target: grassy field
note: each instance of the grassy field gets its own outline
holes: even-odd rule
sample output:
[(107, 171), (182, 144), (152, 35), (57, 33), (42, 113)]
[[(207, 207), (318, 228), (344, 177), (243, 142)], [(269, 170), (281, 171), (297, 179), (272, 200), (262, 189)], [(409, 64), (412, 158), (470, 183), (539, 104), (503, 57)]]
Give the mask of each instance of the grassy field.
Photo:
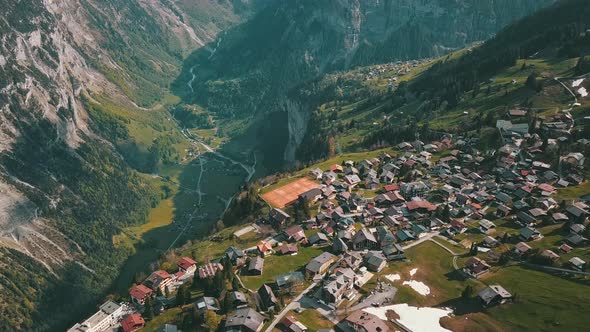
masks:
[(588, 325), (587, 310), (590, 306), (590, 287), (577, 284), (567, 280), (540, 272), (521, 268), (516, 266), (503, 269), (486, 279), (485, 282), (489, 284), (501, 284), (517, 297), (516, 303), (497, 307), (487, 310), (488, 314), (507, 325), (511, 330), (520, 331), (524, 330), (535, 331), (580, 331), (587, 330)]
[[(455, 272), (452, 264), (453, 256), (439, 246), (429, 241), (405, 251), (408, 261), (392, 263), (378, 275), (379, 279), (385, 281), (385, 276), (389, 274), (399, 274), (402, 280), (394, 283), (398, 290), (395, 301), (399, 303), (407, 303), (411, 305), (426, 306), (436, 306), (453, 299), (458, 298), (467, 284), (476, 285), (475, 281), (465, 281)], [(417, 293), (410, 287), (402, 285), (402, 281), (407, 280), (411, 279), (421, 281), (431, 288), (431, 294), (424, 296)], [(411, 278), (409, 273), (414, 268), (418, 269), (414, 276)], [(376, 277), (370, 282), (376, 282)]]
[[(516, 266), (494, 269), (494, 272), (483, 276), (480, 281), (466, 280), (454, 270), (450, 254), (430, 241), (406, 251), (409, 261), (393, 263), (374, 278), (364, 287), (368, 290), (372, 289), (378, 280), (385, 280), (385, 274), (400, 274), (402, 281), (410, 279), (409, 271), (414, 268), (418, 269), (412, 279), (424, 282), (431, 290), (431, 294), (423, 296), (398, 281), (393, 284), (399, 289), (394, 302), (420, 306), (447, 306), (456, 308), (456, 316), (441, 320), (444, 327), (454, 330), (475, 331), (584, 331), (587, 323), (586, 308), (590, 307), (590, 287), (549, 274)], [(460, 296), (466, 285), (471, 285), (477, 291), (490, 284), (500, 284), (516, 297), (515, 303), (484, 309), (477, 305), (475, 299), (465, 300)]]
[(197, 241), (193, 244), (182, 251), (182, 254), (194, 258), (198, 263), (202, 263), (209, 259), (214, 259), (222, 256), (228, 247), (233, 246), (243, 249), (256, 245), (262, 238), (257, 232), (251, 232), (246, 234), (239, 238), (233, 236), (234, 232), (246, 226), (244, 225), (240, 225), (223, 229), (221, 232), (217, 233), (214, 240), (210, 238)]
[(319, 247), (300, 247), (298, 255), (292, 256), (272, 255), (265, 258), (263, 273), (261, 276), (242, 276), (241, 278), (245, 286), (250, 289), (256, 290), (265, 283), (271, 283), (275, 282), (276, 277), (282, 274), (299, 270), (305, 266), (312, 259), (324, 252), (324, 249)]
[(590, 194), (590, 181), (587, 181), (577, 186), (573, 186), (564, 188), (558, 188), (557, 193), (558, 194), (554, 197), (558, 200), (565, 200), (578, 199), (586, 195)]
[[(288, 312), (285, 317), (293, 316), (297, 320), (307, 327), (311, 332), (317, 331), (321, 329), (333, 327), (333, 323), (327, 319), (316, 310), (314, 309), (308, 309), (299, 314), (293, 311)], [(282, 331), (276, 328), (275, 327), (274, 331)]]

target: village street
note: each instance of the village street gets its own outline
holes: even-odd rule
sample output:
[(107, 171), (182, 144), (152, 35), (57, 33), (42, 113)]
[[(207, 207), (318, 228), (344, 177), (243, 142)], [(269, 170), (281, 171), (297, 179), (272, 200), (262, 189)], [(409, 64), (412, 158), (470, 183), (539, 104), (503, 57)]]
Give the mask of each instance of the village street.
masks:
[(302, 297), (310, 290), (314, 288), (317, 284), (317, 282), (314, 282), (307, 288), (303, 291), (295, 298), (294, 298), (292, 302), (287, 305), (279, 314), (275, 315), (274, 319), (265, 331), (267, 332), (271, 332), (274, 328), (283, 318), (289, 311), (294, 310), (301, 305), (300, 304), (299, 302)]
[[(304, 295), (318, 284), (314, 283), (304, 290), (288, 305), (278, 314), (277, 314), (272, 322), (265, 331), (267, 332), (271, 332), (276, 325), (280, 322), (287, 313), (300, 307), (309, 308), (305, 310), (316, 310), (329, 320), (335, 324), (339, 323), (335, 312), (324, 305), (319, 304), (316, 299)], [(397, 291), (395, 287), (390, 287), (382, 292), (378, 292), (368, 297), (362, 302), (349, 309), (351, 312), (365, 308), (370, 306), (374, 303), (382, 304), (388, 300), (391, 301), (394, 297)], [(427, 241), (431, 241), (438, 244), (448, 251), (452, 253), (452, 251), (436, 241), (432, 240), (435, 236), (439, 236), (437, 232), (430, 232), (413, 242), (403, 247), (404, 251)], [(343, 309), (337, 313), (340, 314), (344, 312)]]

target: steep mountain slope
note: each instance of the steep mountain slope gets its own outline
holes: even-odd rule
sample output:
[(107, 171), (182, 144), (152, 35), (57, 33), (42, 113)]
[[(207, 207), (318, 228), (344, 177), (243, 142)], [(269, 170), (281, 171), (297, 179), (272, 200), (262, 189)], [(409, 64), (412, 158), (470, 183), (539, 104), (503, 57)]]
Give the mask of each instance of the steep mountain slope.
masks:
[[(572, 108), (571, 114), (578, 120), (588, 113), (588, 99), (577, 92), (581, 87), (572, 88), (573, 82), (587, 76), (590, 48), (588, 29), (590, 4), (582, 0), (569, 0), (561, 2), (508, 26), (489, 41), (422, 64), (416, 62), (384, 64), (335, 73), (293, 89), (292, 98), (312, 100), (314, 108), (310, 127), (298, 152), (298, 157), (304, 161), (318, 159), (339, 151), (352, 151), (413, 140), (418, 136), (427, 139), (445, 132), (480, 137), (488, 144), (497, 131), (493, 129), (498, 119), (508, 119), (507, 111), (512, 108), (530, 108), (527, 120), (550, 118), (562, 110), (571, 108), (574, 92), (581, 106)], [(587, 136), (587, 127), (580, 126), (584, 131), (571, 132), (572, 139)]]
[[(133, 0), (59, 0), (2, 0), (0, 18), (0, 318), (0, 330), (60, 330), (73, 321), (101, 296), (118, 273), (118, 268), (130, 253), (128, 248), (113, 248), (112, 238), (126, 226), (145, 222), (148, 211), (158, 201), (160, 190), (153, 181), (131, 169), (119, 153), (121, 142), (136, 145), (150, 144), (154, 138), (174, 132), (174, 125), (160, 120), (165, 117), (165, 109), (153, 103), (161, 103), (169, 83), (177, 74), (185, 55), (213, 40), (219, 32), (249, 16), (262, 1), (209, 2)], [(198, 12), (206, 12), (207, 16), (196, 18)]]
[[(452, 49), (459, 48), (475, 40), (487, 39), (508, 23), (553, 2), (525, 0), (509, 1), (444, 1), (433, 0), (421, 1), (312, 1), (303, 0), (277, 3), (266, 8), (252, 20), (224, 35), (222, 43), (213, 57), (206, 52), (198, 52), (191, 57), (175, 87), (187, 103), (198, 103), (215, 114), (236, 119), (250, 118), (255, 113), (286, 112), (288, 116), (276, 117), (289, 124), (275, 123), (274, 127), (279, 131), (288, 130), (290, 135), (283, 144), (287, 145), (285, 157), (288, 161), (293, 159), (295, 147), (301, 143), (302, 135), (306, 129), (308, 116), (307, 107), (287, 99), (286, 93), (296, 85), (330, 71), (354, 66), (408, 58), (412, 59), (442, 54)], [(192, 83), (190, 90), (185, 85), (190, 79)]]

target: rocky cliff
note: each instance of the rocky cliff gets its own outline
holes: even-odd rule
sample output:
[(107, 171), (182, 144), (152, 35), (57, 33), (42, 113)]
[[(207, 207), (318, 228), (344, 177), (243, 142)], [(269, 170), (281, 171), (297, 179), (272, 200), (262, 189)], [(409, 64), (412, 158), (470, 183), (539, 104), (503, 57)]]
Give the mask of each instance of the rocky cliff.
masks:
[[(281, 2), (268, 6), (250, 21), (228, 32), (223, 43), (212, 59), (204, 52), (194, 53), (187, 68), (204, 68), (193, 82), (193, 91), (183, 90), (183, 82), (178, 82), (177, 91), (187, 102), (203, 104), (209, 110), (219, 115), (233, 118), (246, 117), (259, 112), (290, 112), (288, 118), (299, 121), (307, 116), (294, 116), (285, 106), (299, 103), (298, 101), (284, 102), (288, 93), (294, 86), (330, 71), (339, 70), (361, 65), (436, 56), (478, 40), (485, 40), (511, 22), (549, 4), (555, 0), (418, 0), (346, 0), (324, 1), (301, 0)], [(289, 125), (291, 137), (285, 142), (288, 160), (292, 158), (297, 143), (306, 127), (295, 123)]]
[(61, 330), (102, 296), (129, 252), (124, 249), (114, 249), (111, 238), (125, 226), (144, 222), (149, 209), (157, 199), (155, 190), (136, 172), (131, 169), (112, 144), (117, 138), (129, 136), (129, 119), (89, 110), (89, 103), (105, 107), (113, 105), (132, 114), (146, 114), (164, 95), (169, 84), (177, 75), (185, 56), (215, 39), (218, 33), (248, 17), (263, 1), (200, 1), (196, 2), (145, 0), (0, 0), (0, 169), (0, 318), (0, 330)]

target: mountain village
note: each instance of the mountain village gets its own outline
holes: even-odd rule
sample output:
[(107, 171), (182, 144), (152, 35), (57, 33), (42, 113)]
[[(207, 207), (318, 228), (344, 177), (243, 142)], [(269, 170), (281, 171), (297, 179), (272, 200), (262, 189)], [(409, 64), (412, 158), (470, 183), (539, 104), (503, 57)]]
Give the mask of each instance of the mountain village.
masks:
[[(566, 141), (575, 124), (568, 109), (540, 123), (527, 116), (529, 109), (519, 108), (510, 111), (507, 119), (497, 121), (498, 136), (502, 143), (499, 149), (481, 151), (476, 148), (477, 139), (443, 134), (439, 140), (403, 142), (390, 148), (333, 159), (300, 171), (264, 188), (260, 197), (268, 206), (268, 213), (252, 225), (242, 226), (225, 239), (214, 239), (224, 252), (216, 257), (177, 256), (175, 268), (156, 269), (142, 282), (131, 286), (127, 302), (106, 301), (96, 314), (71, 328), (68, 332), (122, 331), (130, 332), (142, 329), (148, 320), (177, 308), (189, 324), (204, 324), (209, 330), (228, 331), (416, 331), (447, 331), (438, 323), (442, 317), (452, 317), (455, 309), (468, 305), (473, 312), (510, 304), (526, 294), (511, 283), (490, 282), (496, 273), (507, 266), (520, 266), (569, 279), (587, 278), (588, 238), (587, 216), (590, 212), (589, 197), (565, 198), (561, 193), (588, 184), (584, 177), (585, 157), (582, 152), (559, 154), (559, 143)], [(453, 268), (451, 281), (461, 293), (458, 302), (436, 308), (419, 308), (406, 304), (407, 295), (400, 299), (400, 292), (420, 298), (438, 296), (442, 291), (420, 279), (434, 271), (423, 271), (423, 261), (412, 259), (407, 253), (423, 248), (444, 252)], [(183, 327), (164, 321), (150, 330), (172, 332)], [(571, 143), (580, 151), (587, 151), (590, 141), (582, 139)], [(242, 237), (248, 237), (247, 246), (234, 245)], [(530, 132), (544, 132), (544, 138)]]

